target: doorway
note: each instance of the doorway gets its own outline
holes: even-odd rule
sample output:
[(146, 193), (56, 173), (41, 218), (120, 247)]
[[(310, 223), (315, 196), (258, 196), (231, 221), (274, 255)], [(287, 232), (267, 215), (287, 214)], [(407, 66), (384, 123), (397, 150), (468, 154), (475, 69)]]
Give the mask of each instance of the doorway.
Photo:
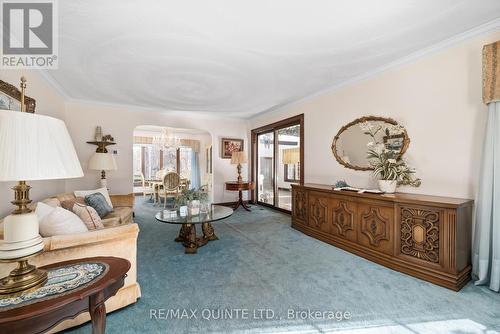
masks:
[(252, 197), (253, 201), (259, 204), (275, 208), (287, 212), (291, 212), (292, 205), (291, 190), (291, 185), (303, 183), (304, 167), (303, 159), (304, 157), (304, 116), (302, 114), (297, 116), (274, 123), (252, 130), (252, 179), (256, 184), (256, 189), (252, 193)]

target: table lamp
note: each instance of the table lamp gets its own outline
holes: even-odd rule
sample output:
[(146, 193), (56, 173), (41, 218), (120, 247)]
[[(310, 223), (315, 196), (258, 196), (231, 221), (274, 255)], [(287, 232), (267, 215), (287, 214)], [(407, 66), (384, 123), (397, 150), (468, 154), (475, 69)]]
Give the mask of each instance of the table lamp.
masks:
[[(299, 147), (295, 147), (293, 148), (283, 149), (282, 154), (283, 152), (282, 158), (282, 162), (285, 166), (290, 164), (296, 166), (294, 165), (300, 166), (300, 149)], [(295, 168), (294, 166), (294, 170), (295, 172)]]
[(111, 170), (117, 170), (117, 165), (113, 155), (108, 153), (97, 152), (92, 155), (89, 161), (88, 168), (92, 170), (101, 170), (101, 177), (100, 181), (101, 183), (101, 187), (107, 187), (106, 171)]
[(237, 169), (238, 175), (237, 179), (238, 183), (241, 183), (242, 181), (241, 172), (242, 166), (240, 165), (247, 162), (247, 157), (245, 152), (243, 151), (234, 151), (236, 152), (232, 152), (231, 160), (231, 164), (237, 164)]
[(24, 112), (24, 89), (26, 80), (22, 77), (21, 111), (0, 110), (0, 182), (15, 181), (19, 183), (13, 187), (15, 197), (11, 203), (18, 207), (12, 213), (4, 219), (4, 239), (0, 241), (0, 262), (18, 262), (18, 267), (11, 272), (7, 277), (0, 279), (0, 294), (12, 294), (39, 287), (47, 282), (47, 272), (39, 269), (27, 262), (29, 258), (43, 251), (44, 242), (39, 233), (39, 226), (37, 216), (28, 206), (31, 202), (29, 195), (30, 187), (25, 181), (60, 179), (82, 177), (83, 173), (69, 134), (63, 121), (51, 117)]

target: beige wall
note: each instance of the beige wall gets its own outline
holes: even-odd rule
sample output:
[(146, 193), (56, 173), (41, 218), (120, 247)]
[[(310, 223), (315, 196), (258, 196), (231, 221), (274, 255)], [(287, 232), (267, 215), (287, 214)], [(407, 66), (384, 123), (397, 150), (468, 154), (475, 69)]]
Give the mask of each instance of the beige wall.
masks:
[(407, 128), (411, 141), (406, 157), (417, 170), (423, 181), (421, 188), (403, 187), (401, 191), (473, 198), (476, 192), (482, 145), (487, 110), (481, 99), (481, 88), (482, 74), (481, 53), (483, 45), (500, 39), (500, 31), (467, 40), (423, 57), (410, 63), (393, 68), (366, 80), (323, 94), (260, 116), (251, 120), (249, 130), (300, 113), (305, 113), (305, 181), (332, 184), (339, 179), (345, 179), (350, 184), (357, 186), (374, 186), (374, 182), (369, 173), (346, 169), (337, 163), (330, 149), (331, 141), (341, 126), (363, 115), (376, 115), (394, 118)]
[[(64, 99), (54, 90), (50, 87), (40, 73), (35, 71), (0, 70), (0, 79), (13, 85), (19, 88), (20, 78), (23, 74), (27, 79), (27, 95), (36, 100), (36, 113), (52, 116), (60, 119), (64, 118)], [(59, 193), (64, 191), (65, 180), (56, 180), (54, 181), (33, 181), (29, 183), (32, 187), (30, 194), (33, 200), (38, 200), (53, 194)], [(14, 207), (10, 202), (13, 198), (13, 192), (10, 188), (16, 183), (13, 182), (0, 182), (0, 217), (3, 217), (12, 211)]]
[[(407, 156), (424, 182), (420, 188), (402, 188), (403, 191), (473, 198), (476, 191), (486, 113), (486, 108), (481, 101), (481, 49), (484, 44), (500, 39), (500, 31), (467, 40), (407, 64), (399, 66), (368, 79), (257, 117), (249, 121), (242, 120), (192, 117), (181, 113), (169, 114), (142, 110), (66, 101), (37, 71), (26, 71), (4, 70), (0, 72), (1, 79), (17, 86), (22, 73), (28, 78), (28, 95), (37, 100), (37, 113), (49, 115), (65, 120), (84, 170), (85, 177), (66, 181), (46, 181), (32, 182), (32, 198), (36, 200), (66, 190), (93, 188), (98, 185), (98, 172), (86, 170), (87, 161), (96, 148), (84, 142), (93, 138), (96, 125), (102, 125), (104, 132), (114, 135), (119, 153), (117, 160), (119, 170), (109, 173), (109, 187), (114, 194), (132, 192), (132, 140), (134, 128), (139, 125), (153, 125), (206, 130), (213, 138), (214, 184), (214, 201), (219, 202), (235, 200), (237, 194), (225, 191), (223, 187), (224, 182), (235, 178), (236, 169), (229, 161), (220, 158), (220, 138), (225, 137), (243, 138), (248, 149), (249, 129), (301, 113), (305, 113), (305, 182), (333, 183), (339, 179), (345, 179), (352, 185), (363, 186), (375, 184), (369, 173), (347, 170), (337, 163), (330, 151), (331, 140), (341, 126), (358, 117), (366, 115), (377, 115), (395, 118), (407, 128), (411, 141)], [(0, 183), (0, 215), (6, 215), (11, 209), (12, 183)], [(245, 164), (244, 173), (248, 170)]]
[(85, 143), (94, 137), (96, 125), (102, 126), (104, 135), (110, 133), (118, 144), (112, 147), (119, 150), (119, 155), (115, 157), (118, 165), (118, 171), (107, 172), (108, 180), (108, 186), (111, 193), (130, 193), (133, 189), (133, 167), (132, 156), (133, 134), (135, 128), (140, 125), (151, 125), (189, 129), (198, 129), (203, 130), (210, 134), (214, 143), (213, 148), (213, 182), (214, 202), (220, 202), (233, 201), (237, 199), (237, 194), (233, 192), (225, 192), (224, 187), (224, 182), (235, 178), (236, 170), (235, 166), (231, 165), (229, 160), (220, 158), (220, 138), (225, 137), (243, 138), (247, 147), (246, 128), (247, 124), (245, 120), (192, 117), (186, 116), (181, 113), (173, 114), (149, 111), (129, 110), (119, 107), (96, 105), (72, 102), (67, 102), (66, 107), (66, 125), (73, 138), (74, 144), (85, 174), (83, 178), (66, 181), (66, 190), (71, 191), (77, 189), (86, 189), (98, 187), (99, 182), (99, 171), (87, 170), (87, 162), (95, 150), (95, 146)]

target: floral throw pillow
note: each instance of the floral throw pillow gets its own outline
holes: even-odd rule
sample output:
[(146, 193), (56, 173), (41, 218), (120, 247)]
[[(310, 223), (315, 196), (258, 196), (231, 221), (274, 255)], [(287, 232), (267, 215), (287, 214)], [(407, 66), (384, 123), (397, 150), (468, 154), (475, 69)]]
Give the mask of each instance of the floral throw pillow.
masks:
[(85, 200), (86, 204), (90, 206), (95, 209), (95, 210), (98, 214), (100, 218), (103, 218), (113, 211), (112, 207), (109, 205), (104, 196), (102, 193), (94, 193), (89, 195), (85, 196)]
[(88, 229), (88, 230), (92, 230), (104, 228), (104, 226), (100, 217), (96, 210), (90, 206), (84, 205), (86, 204), (75, 203), (72, 209), (73, 213), (80, 217), (80, 219), (84, 222)]

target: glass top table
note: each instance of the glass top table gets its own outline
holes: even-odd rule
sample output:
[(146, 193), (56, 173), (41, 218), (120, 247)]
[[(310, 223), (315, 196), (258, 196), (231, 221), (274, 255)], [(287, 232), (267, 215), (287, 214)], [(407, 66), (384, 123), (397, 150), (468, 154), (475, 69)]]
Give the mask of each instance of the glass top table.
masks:
[[(219, 205), (212, 205), (210, 209), (207, 213), (201, 213), (197, 215), (189, 215), (181, 216), (179, 210), (165, 210), (158, 212), (155, 216), (156, 220), (162, 223), (175, 224), (181, 225), (179, 234), (175, 239), (176, 242), (180, 242), (184, 245), (186, 254), (193, 254), (197, 253), (197, 249), (207, 244), (209, 241), (218, 240), (211, 223), (217, 221), (227, 218), (233, 214), (233, 209)], [(203, 235), (199, 237), (196, 236), (196, 225), (201, 223)]]
[(212, 205), (210, 210), (206, 213), (201, 213), (197, 215), (191, 215), (181, 216), (179, 210), (174, 211), (170, 210), (164, 210), (157, 213), (155, 217), (159, 222), (174, 224), (198, 224), (214, 222), (220, 220), (227, 218), (233, 214), (233, 209), (224, 206), (218, 205)]

